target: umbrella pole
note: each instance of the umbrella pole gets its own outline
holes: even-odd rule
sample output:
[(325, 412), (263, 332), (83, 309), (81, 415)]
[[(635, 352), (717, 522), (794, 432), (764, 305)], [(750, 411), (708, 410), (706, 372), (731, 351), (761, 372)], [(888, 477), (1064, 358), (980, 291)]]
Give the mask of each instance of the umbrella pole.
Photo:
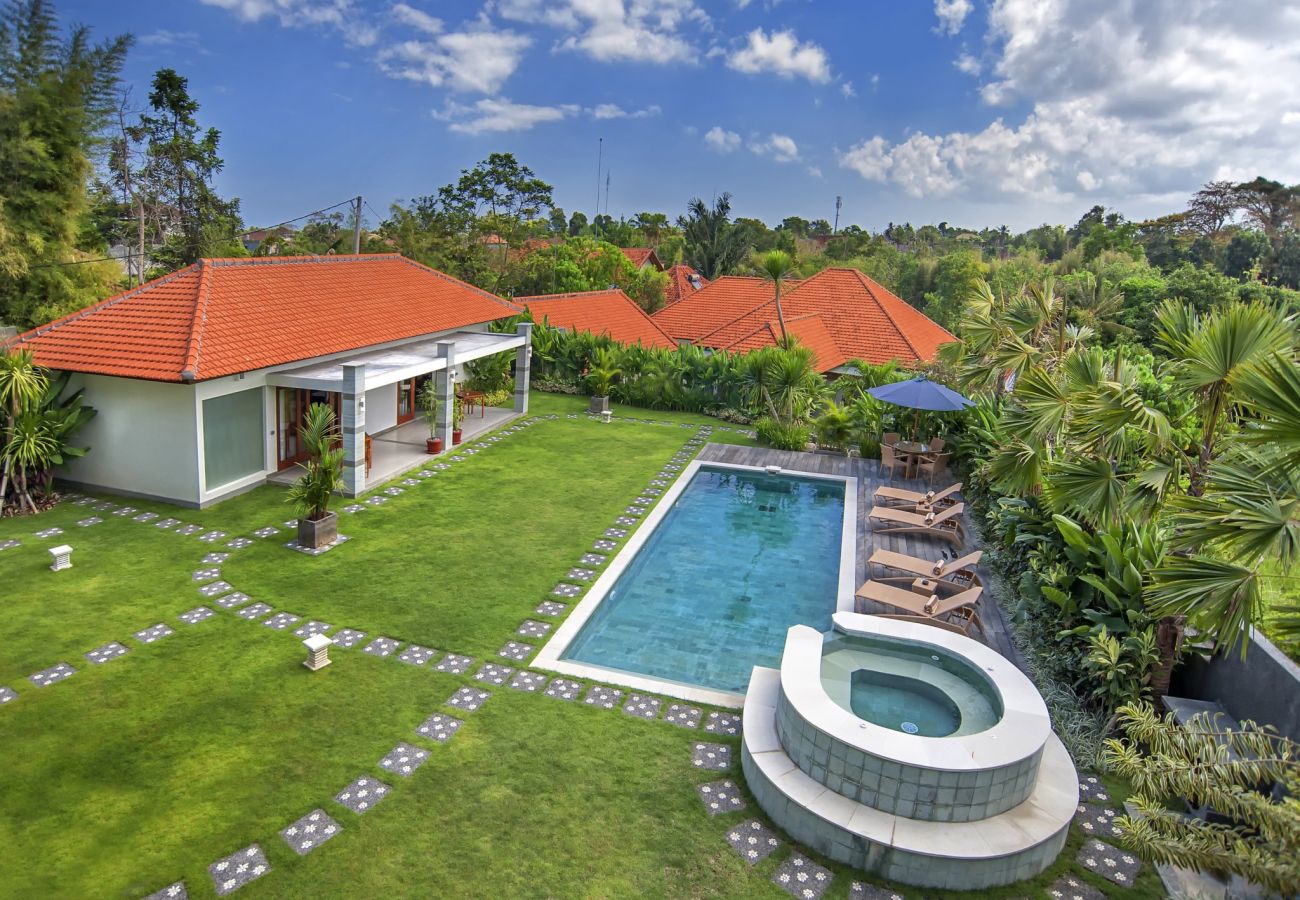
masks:
[(914, 413), (913, 442), (919, 440), (919, 407)]

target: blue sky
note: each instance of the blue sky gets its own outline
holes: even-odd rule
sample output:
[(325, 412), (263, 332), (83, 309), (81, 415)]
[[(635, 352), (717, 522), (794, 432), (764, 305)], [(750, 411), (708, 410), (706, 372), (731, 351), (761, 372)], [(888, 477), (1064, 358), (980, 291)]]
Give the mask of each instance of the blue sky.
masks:
[(784, 215), (833, 218), (836, 194), (844, 196), (841, 221), (879, 230), (892, 221), (1028, 227), (1044, 221), (1070, 222), (1096, 202), (1138, 217), (1177, 209), (1200, 183), (1218, 177), (1300, 179), (1294, 146), (1300, 138), (1300, 104), (1287, 87), (1300, 82), (1300, 16), (1286, 5), (1259, 0), (856, 0), (264, 0), (174, 0), (167, 2), (62, 1), (61, 17), (90, 25), (99, 36), (128, 30), (138, 37), (124, 76), (142, 105), (153, 70), (169, 65), (188, 77), (205, 122), (223, 131), (221, 191), (241, 197), (247, 222), (268, 225), (361, 193), (375, 210), (432, 191), (493, 150), (509, 150), (554, 186), (557, 205), (590, 213), (596, 202), (596, 141), (603, 136), (613, 216), (652, 210), (677, 215), (691, 197), (731, 191), (735, 212), (776, 223)]

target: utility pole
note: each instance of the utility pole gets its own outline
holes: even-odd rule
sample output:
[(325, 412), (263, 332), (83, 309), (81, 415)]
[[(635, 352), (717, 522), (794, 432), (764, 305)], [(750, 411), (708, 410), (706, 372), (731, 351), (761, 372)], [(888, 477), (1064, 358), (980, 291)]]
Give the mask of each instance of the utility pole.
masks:
[(355, 199), (355, 212), (353, 236), (353, 255), (360, 255), (361, 239), (361, 229), (363, 197), (359, 194)]
[(605, 214), (608, 218), (609, 212), (609, 201), (610, 181), (612, 173), (607, 171), (605, 182)]
[(597, 189), (596, 194), (596, 201), (593, 218), (593, 234), (598, 236), (598, 231), (595, 226), (595, 219), (599, 217), (600, 207), (600, 189), (601, 185), (600, 180), (601, 170), (603, 158), (603, 136), (598, 141), (598, 161), (596, 185)]
[(835, 204), (835, 217), (833, 229), (833, 234), (837, 233), (838, 227), (838, 221), (840, 216), (840, 212), (842, 204), (842, 196), (838, 195), (837, 194)]

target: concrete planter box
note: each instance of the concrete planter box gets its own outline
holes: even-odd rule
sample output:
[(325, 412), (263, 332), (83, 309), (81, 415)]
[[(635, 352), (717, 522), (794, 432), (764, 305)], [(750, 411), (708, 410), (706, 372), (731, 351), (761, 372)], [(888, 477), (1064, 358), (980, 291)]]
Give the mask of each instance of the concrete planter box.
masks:
[(596, 397), (594, 396), (590, 398), (589, 407), (589, 414), (598, 415), (609, 411), (609, 397)]
[(332, 544), (337, 540), (337, 513), (329, 512), (324, 517), (317, 519), (299, 518), (297, 539), (300, 546), (305, 548), (316, 549)]

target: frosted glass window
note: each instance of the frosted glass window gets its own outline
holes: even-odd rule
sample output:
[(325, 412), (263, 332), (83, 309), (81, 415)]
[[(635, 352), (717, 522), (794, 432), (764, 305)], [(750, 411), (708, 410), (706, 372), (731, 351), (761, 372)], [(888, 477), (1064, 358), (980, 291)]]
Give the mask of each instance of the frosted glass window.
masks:
[(264, 471), (263, 390), (258, 388), (203, 400), (204, 451), (206, 487), (211, 490), (248, 475)]

